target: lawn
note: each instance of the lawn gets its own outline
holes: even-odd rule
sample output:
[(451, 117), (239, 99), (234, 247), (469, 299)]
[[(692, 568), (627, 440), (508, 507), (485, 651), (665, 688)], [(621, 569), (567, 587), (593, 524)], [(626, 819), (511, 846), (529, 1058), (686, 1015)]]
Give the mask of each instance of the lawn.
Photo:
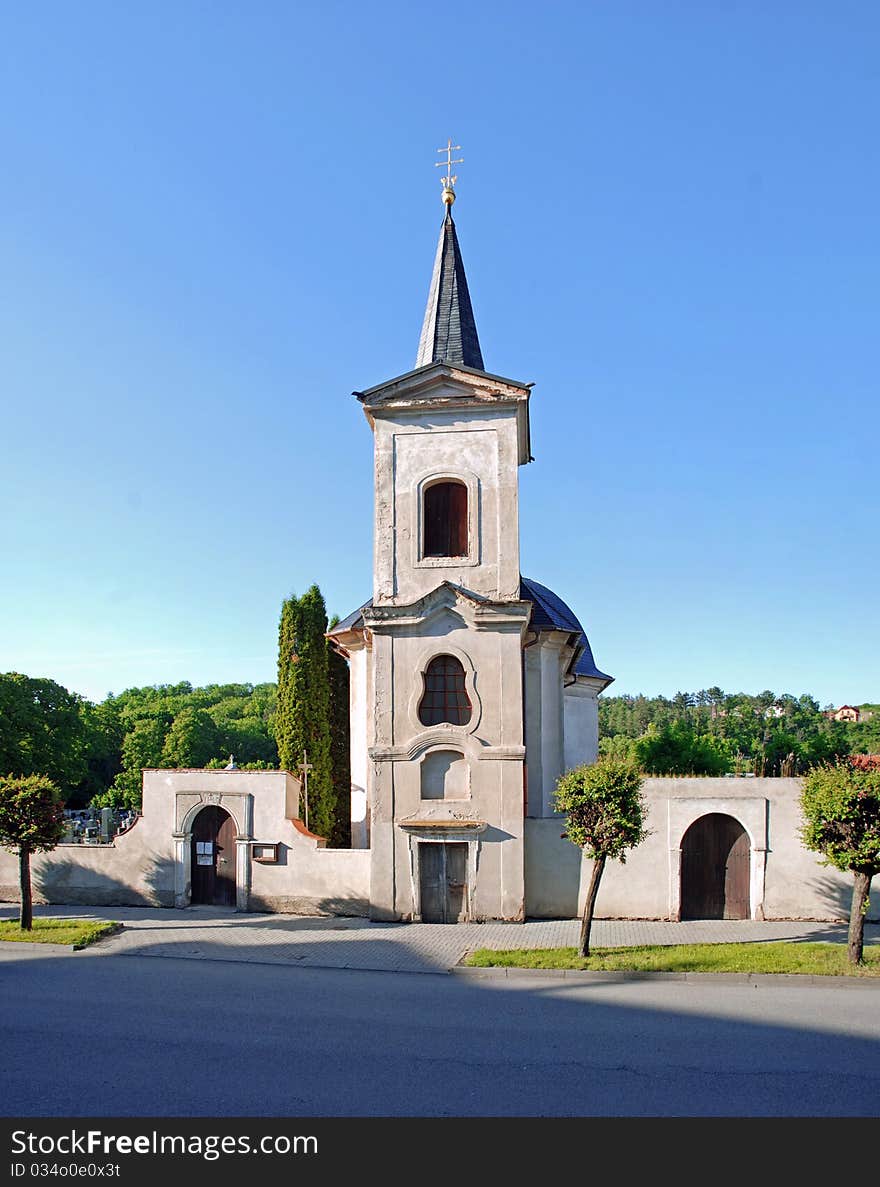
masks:
[(467, 955), (462, 964), (473, 967), (495, 967), (600, 971), (642, 971), (820, 975), (880, 977), (880, 945), (864, 946), (864, 965), (854, 966), (848, 962), (846, 944), (810, 942), (781, 942), (595, 948), (586, 960), (579, 958), (575, 948), (494, 950), (478, 949)]
[(120, 924), (108, 921), (92, 921), (63, 918), (34, 918), (32, 930), (28, 932), (20, 929), (17, 919), (0, 920), (0, 941), (8, 941), (32, 943), (48, 943), (69, 945), (77, 949), (82, 949), (104, 936), (117, 930)]

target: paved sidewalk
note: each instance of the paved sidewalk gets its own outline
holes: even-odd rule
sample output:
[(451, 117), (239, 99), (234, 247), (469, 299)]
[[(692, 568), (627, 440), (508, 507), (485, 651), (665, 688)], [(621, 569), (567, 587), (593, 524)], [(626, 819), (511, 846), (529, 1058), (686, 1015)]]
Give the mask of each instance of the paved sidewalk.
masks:
[[(109, 956), (117, 954), (279, 964), (293, 966), (424, 973), (448, 972), (473, 948), (549, 948), (575, 945), (579, 928), (578, 920), (536, 920), (520, 924), (495, 922), (448, 925), (377, 923), (365, 919), (241, 913), (217, 908), (195, 907), (186, 910), (37, 906), (37, 915), (120, 920), (124, 931), (86, 950), (82, 955)], [(646, 944), (745, 942), (788, 939), (845, 942), (846, 925), (827, 922), (777, 921), (699, 921), (678, 923), (634, 920), (596, 920), (590, 941), (596, 946), (630, 946)], [(867, 924), (866, 942), (880, 942), (880, 924)], [(16, 906), (0, 903), (0, 918), (17, 916)], [(3, 945), (5, 953), (14, 946)]]

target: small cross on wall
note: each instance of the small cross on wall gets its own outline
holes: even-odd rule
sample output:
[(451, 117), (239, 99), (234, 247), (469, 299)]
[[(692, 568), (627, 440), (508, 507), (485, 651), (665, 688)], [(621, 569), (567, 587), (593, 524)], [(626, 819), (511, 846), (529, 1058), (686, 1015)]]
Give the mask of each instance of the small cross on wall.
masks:
[(308, 762), (307, 752), (304, 748), (303, 755), (303, 760), (297, 769), (302, 772), (303, 780), (304, 816), (304, 821), (306, 829), (308, 830), (308, 776), (310, 771), (313, 770), (313, 765)]

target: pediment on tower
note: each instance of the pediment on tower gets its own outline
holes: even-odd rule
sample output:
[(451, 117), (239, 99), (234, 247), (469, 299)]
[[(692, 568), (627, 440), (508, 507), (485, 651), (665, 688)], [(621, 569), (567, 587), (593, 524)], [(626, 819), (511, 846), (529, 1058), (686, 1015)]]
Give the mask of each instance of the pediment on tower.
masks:
[(529, 621), (532, 606), (526, 601), (495, 601), (484, 598), (450, 582), (444, 582), (411, 605), (371, 605), (363, 610), (364, 625), (375, 633), (410, 630), (422, 633), (428, 626), (434, 631), (447, 625), (450, 630), (464, 625), (469, 628), (497, 630), (505, 628), (524, 631)]
[(526, 384), (459, 364), (436, 362), (409, 372), (362, 392), (353, 393), (363, 405), (365, 415), (373, 428), (376, 419), (404, 415), (408, 412), (421, 414), (433, 408), (503, 408), (517, 416), (520, 465), (531, 461), (528, 407), (532, 384)]

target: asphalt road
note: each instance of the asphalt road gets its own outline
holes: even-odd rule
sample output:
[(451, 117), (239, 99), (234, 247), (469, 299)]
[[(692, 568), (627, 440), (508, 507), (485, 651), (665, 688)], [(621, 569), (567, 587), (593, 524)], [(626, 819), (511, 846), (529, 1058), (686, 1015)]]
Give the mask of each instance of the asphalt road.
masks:
[(880, 988), (641, 981), (578, 984), (545, 979), (468, 981), (456, 976), (328, 970), (86, 953), (45, 955), (32, 951), (0, 955), (0, 1095), (6, 1115), (47, 1116), (878, 1116), (880, 1106)]

